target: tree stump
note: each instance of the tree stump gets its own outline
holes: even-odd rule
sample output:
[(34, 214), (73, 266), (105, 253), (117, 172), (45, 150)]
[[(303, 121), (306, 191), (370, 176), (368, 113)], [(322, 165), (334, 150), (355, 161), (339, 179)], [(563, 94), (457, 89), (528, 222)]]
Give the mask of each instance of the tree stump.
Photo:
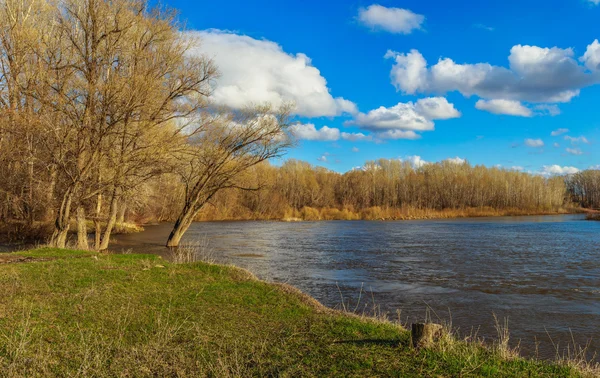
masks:
[(426, 348), (431, 347), (436, 340), (440, 337), (443, 328), (441, 324), (427, 323), (413, 323), (412, 326), (412, 330), (411, 334), (412, 338), (412, 345), (416, 348)]

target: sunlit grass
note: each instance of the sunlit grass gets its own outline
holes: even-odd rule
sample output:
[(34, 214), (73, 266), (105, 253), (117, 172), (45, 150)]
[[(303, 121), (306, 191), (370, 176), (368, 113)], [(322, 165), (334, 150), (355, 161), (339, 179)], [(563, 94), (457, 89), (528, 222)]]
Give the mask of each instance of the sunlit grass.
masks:
[(31, 262), (0, 265), (0, 376), (13, 377), (48, 376), (161, 376), (195, 377), (200, 376), (416, 376), (533, 376), (581, 376), (577, 368), (566, 363), (548, 363), (504, 355), (496, 348), (458, 340), (448, 334), (432, 348), (417, 350), (410, 346), (410, 333), (393, 321), (346, 314), (328, 309), (292, 287), (264, 283), (243, 269), (200, 262), (173, 264), (152, 255), (112, 255), (50, 249), (42, 249), (20, 253), (35, 259)]

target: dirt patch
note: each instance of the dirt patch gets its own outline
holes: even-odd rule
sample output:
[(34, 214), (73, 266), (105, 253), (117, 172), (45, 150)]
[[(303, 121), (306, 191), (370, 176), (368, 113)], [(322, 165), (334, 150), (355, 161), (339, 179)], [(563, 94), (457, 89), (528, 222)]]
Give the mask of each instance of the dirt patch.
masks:
[(11, 255), (0, 255), (0, 265), (3, 264), (24, 263), (39, 262), (55, 260), (55, 258), (52, 258), (30, 257)]

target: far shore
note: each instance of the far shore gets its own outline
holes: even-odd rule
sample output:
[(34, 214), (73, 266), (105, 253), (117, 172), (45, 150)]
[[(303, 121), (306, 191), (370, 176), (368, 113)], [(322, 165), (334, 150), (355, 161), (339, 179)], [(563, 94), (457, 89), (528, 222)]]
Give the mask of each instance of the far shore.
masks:
[(196, 221), (200, 222), (223, 221), (280, 221), (287, 222), (344, 220), (349, 221), (357, 220), (366, 221), (393, 221), (416, 220), (429, 220), (490, 217), (521, 216), (543, 216), (597, 213), (593, 210), (575, 207), (553, 210), (512, 209), (500, 210), (489, 208), (474, 208), (438, 210), (407, 208), (386, 208), (375, 207), (355, 212), (346, 209), (326, 208), (321, 209), (313, 208), (307, 208), (291, 211), (283, 216), (263, 216), (248, 214), (233, 216), (221, 216), (217, 213), (207, 211), (200, 214)]
[[(201, 213), (196, 222), (245, 222), (252, 221), (285, 222), (345, 221), (397, 221), (458, 219), (496, 217), (554, 216), (559, 215), (587, 214), (586, 220), (600, 220), (600, 211), (596, 210), (574, 207), (550, 211), (542, 211), (517, 209), (497, 210), (489, 208), (472, 208), (452, 210), (392, 209), (384, 209), (376, 207), (357, 212), (328, 208), (321, 209), (305, 208), (285, 216), (254, 216), (220, 217), (208, 212)], [(19, 221), (4, 225), (0, 230), (0, 243), (8, 245), (20, 245), (28, 247), (43, 245), (51, 231), (52, 222), (37, 222), (32, 226)], [(133, 221), (126, 222), (117, 225), (114, 234), (129, 234), (143, 232), (145, 227), (170, 222), (150, 220), (137, 222)], [(92, 233), (94, 227), (88, 226), (88, 232)], [(75, 232), (77, 228), (73, 226), (70, 231)]]

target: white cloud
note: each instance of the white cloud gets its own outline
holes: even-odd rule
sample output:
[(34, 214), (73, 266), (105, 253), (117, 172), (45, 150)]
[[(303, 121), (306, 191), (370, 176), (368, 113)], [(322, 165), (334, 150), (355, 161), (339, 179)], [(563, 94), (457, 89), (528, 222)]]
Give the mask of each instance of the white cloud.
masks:
[(442, 58), (431, 67), (427, 67), (427, 62), (419, 51), (413, 50), (406, 54), (390, 51), (384, 56), (395, 60), (391, 72), (392, 82), (399, 91), (409, 94), (422, 93), (445, 93), (457, 90), (466, 97), (476, 95), (485, 99), (499, 99), (539, 103), (547, 103), (568, 102), (579, 94), (580, 88), (600, 83), (600, 69), (596, 63), (600, 56), (600, 46), (595, 42), (587, 48), (586, 53), (581, 59), (584, 65), (579, 64), (573, 57), (574, 53), (571, 48), (563, 49), (557, 47), (543, 48), (535, 46), (517, 45), (512, 48), (508, 59), (509, 67), (495, 66), (488, 63), (460, 64), (449, 58)]
[(373, 139), (371, 135), (366, 135), (362, 133), (352, 133), (342, 132), (341, 134), (341, 138), (345, 140), (352, 141), (372, 141)]
[[(585, 54), (579, 60), (584, 63), (587, 68), (592, 71), (596, 71), (600, 70), (600, 44), (597, 38), (592, 44), (588, 45)], [(597, 1), (600, 3), (600, 0)]]
[(416, 112), (422, 115), (429, 120), (443, 120), (455, 118), (459, 118), (461, 114), (454, 106), (454, 105), (448, 102), (446, 98), (442, 97), (432, 97), (420, 99), (416, 102), (415, 107)]
[(377, 137), (383, 139), (416, 139), (421, 137), (416, 132), (430, 131), (434, 130), (435, 126), (433, 120), (442, 120), (460, 117), (461, 114), (455, 109), (453, 104), (449, 103), (445, 98), (437, 97), (419, 99), (417, 102), (399, 103), (397, 105), (387, 108), (382, 106), (367, 113), (360, 113), (356, 115), (354, 120), (347, 123), (360, 126), (362, 128), (374, 132)]
[(337, 128), (333, 128), (326, 126), (324, 126), (318, 130), (313, 123), (303, 124), (298, 123), (290, 126), (290, 131), (296, 138), (305, 140), (318, 141), (337, 141), (341, 139), (349, 141), (372, 141), (374, 138), (370, 135), (366, 135), (362, 133), (354, 133), (342, 132)]
[(556, 105), (550, 104), (539, 104), (534, 107), (534, 109), (538, 112), (535, 114), (539, 115), (543, 115), (556, 116), (561, 114), (560, 108)]
[(410, 94), (414, 94), (418, 92), (423, 92), (427, 90), (429, 86), (429, 73), (427, 67), (427, 63), (425, 59), (418, 50), (413, 49), (408, 54), (402, 54), (388, 50), (384, 57), (387, 59), (394, 59), (395, 63), (392, 67), (391, 72), (391, 79), (397, 90)]
[(456, 158), (449, 158), (444, 160), (457, 165), (461, 165), (466, 163), (466, 159), (463, 159), (459, 157), (454, 157)]
[(420, 135), (411, 130), (407, 131), (401, 130), (388, 130), (383, 132), (379, 132), (375, 134), (378, 138), (383, 139), (389, 139), (394, 140), (403, 139), (414, 140), (422, 138)]
[(487, 111), (494, 114), (528, 117), (537, 116), (555, 116), (561, 113), (557, 105), (549, 104), (540, 104), (535, 106), (531, 109), (524, 105), (519, 101), (514, 100), (496, 99), (489, 100), (479, 99), (476, 104), (475, 107), (480, 110)]
[(324, 126), (320, 129), (316, 129), (315, 124), (295, 124), (290, 127), (290, 131), (296, 138), (300, 139), (316, 141), (336, 141), (340, 139), (340, 130), (336, 128), (331, 128), (327, 126)]
[(428, 164), (432, 164), (430, 162), (423, 160), (420, 156), (416, 155), (411, 155), (413, 156), (408, 156), (398, 159), (401, 161), (410, 163), (411, 166), (416, 169), (420, 168)]
[[(409, 156), (401, 157), (398, 159), (402, 162), (408, 162), (413, 168), (417, 169), (429, 164), (433, 164), (430, 162), (422, 159), (421, 156), (415, 155), (411, 155)], [(443, 161), (458, 165), (466, 164), (466, 160), (459, 157), (455, 157), (453, 158), (448, 158), (443, 160)]]
[(410, 34), (413, 30), (420, 30), (425, 19), (423, 15), (416, 14), (408, 9), (394, 8), (388, 8), (377, 4), (373, 4), (366, 8), (359, 8), (358, 20), (364, 25), (376, 30), (384, 30), (391, 33), (402, 34)]
[(512, 165), (511, 170), (520, 171), (524, 171), (524, 167), (520, 166), (513, 166)]
[(360, 149), (356, 147), (354, 147), (350, 150), (355, 153), (356, 153), (360, 151)]
[(279, 44), (266, 40), (258, 40), (251, 37), (218, 30), (184, 32), (183, 37), (198, 42), (190, 51), (190, 55), (205, 55), (213, 59), (221, 74), (212, 95), (213, 101), (217, 104), (239, 109), (251, 103), (259, 103), (268, 102), (276, 106), (289, 101), (295, 102), (296, 106), (295, 113), (306, 117), (335, 116), (344, 113), (356, 113), (357, 109), (355, 104), (343, 98), (334, 98), (330, 93), (325, 79), (317, 68), (312, 65), (309, 57), (301, 53), (293, 55), (285, 52)]
[(481, 99), (477, 101), (475, 107), (480, 110), (487, 111), (494, 114), (512, 115), (515, 116), (530, 117), (533, 115), (532, 111), (528, 108), (522, 105), (519, 101), (498, 99), (486, 100)]
[(583, 153), (583, 151), (581, 149), (577, 148), (566, 148), (567, 153), (571, 154), (572, 155), (582, 155)]
[(560, 128), (551, 132), (551, 136), (558, 136), (566, 133), (569, 132), (569, 129), (564, 128)]
[(544, 142), (540, 139), (525, 139), (525, 145), (529, 147), (535, 148), (539, 148), (544, 146)]
[(387, 108), (382, 106), (378, 109), (372, 110), (367, 113), (360, 113), (356, 116), (355, 123), (371, 130), (392, 130), (397, 129), (402, 130), (425, 131), (429, 131), (434, 129), (434, 123), (416, 111), (414, 104), (410, 103), (399, 103), (393, 107)]
[(554, 146), (556, 148), (560, 148), (560, 144), (558, 143), (554, 143), (553, 147)]
[(590, 2), (595, 5), (599, 5), (600, 4), (600, 0), (587, 0)]
[(573, 144), (583, 143), (585, 144), (589, 144), (589, 142), (587, 138), (583, 136), (577, 137), (572, 137), (567, 135), (567, 136), (564, 137), (565, 140), (569, 141)]
[(327, 155), (325, 154), (317, 158), (318, 161), (323, 162), (327, 162)]
[(600, 165), (596, 165), (594, 166), (590, 166), (589, 169), (592, 170), (600, 170)]
[(552, 165), (550, 166), (543, 166), (543, 168), (541, 172), (539, 172), (543, 175), (549, 176), (556, 175), (565, 175), (578, 173), (580, 171), (578, 168), (566, 166), (562, 167), (558, 165)]

